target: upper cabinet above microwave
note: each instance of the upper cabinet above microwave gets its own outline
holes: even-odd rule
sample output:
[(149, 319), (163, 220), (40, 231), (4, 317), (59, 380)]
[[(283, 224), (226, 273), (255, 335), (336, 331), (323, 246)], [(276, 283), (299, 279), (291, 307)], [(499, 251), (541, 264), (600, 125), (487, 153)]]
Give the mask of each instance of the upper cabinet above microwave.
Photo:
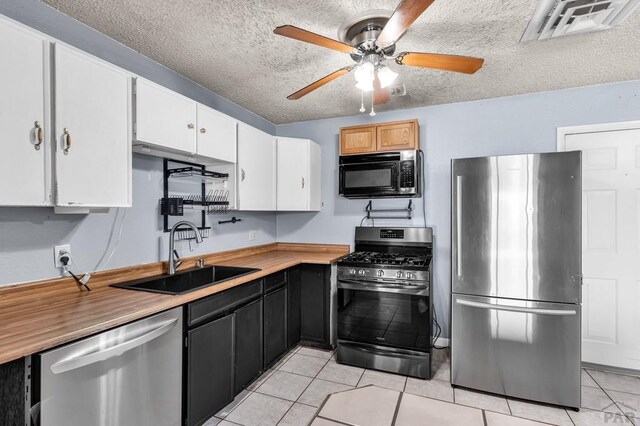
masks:
[(345, 127), (340, 129), (340, 155), (346, 155), (393, 151), (412, 150), (419, 150), (419, 128), (417, 120), (402, 121), (382, 123), (360, 126)]
[(228, 116), (163, 87), (137, 77), (135, 95), (135, 130), (134, 151), (169, 158), (188, 160), (203, 164), (216, 164), (221, 162), (236, 163), (237, 121)]

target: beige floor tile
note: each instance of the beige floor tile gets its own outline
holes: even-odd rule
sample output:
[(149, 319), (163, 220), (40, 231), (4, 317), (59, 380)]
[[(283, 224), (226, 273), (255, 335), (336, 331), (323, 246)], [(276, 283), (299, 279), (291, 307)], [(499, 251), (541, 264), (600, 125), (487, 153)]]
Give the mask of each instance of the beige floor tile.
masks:
[(614, 391), (607, 391), (608, 394), (612, 399), (625, 414), (629, 417), (640, 418), (640, 395)]
[(256, 389), (256, 392), (285, 399), (292, 401), (296, 401), (302, 393), (311, 382), (313, 378), (278, 370), (265, 381), (261, 386)]
[(574, 425), (565, 409), (541, 404), (509, 399), (508, 402), (512, 415), (541, 422), (549, 423), (561, 426), (570, 426)]
[(328, 360), (332, 357), (333, 353), (333, 351), (324, 350), (315, 348), (304, 347), (300, 347), (300, 348), (296, 353), (304, 355), (312, 356), (327, 360)]
[(369, 385), (373, 385), (393, 390), (403, 391), (404, 389), (407, 378), (404, 376), (373, 370), (365, 370), (358, 384), (358, 387)]
[(281, 357), (275, 364), (270, 367), (274, 370), (278, 369), (290, 359), (297, 352), (291, 351), (290, 352)]
[(277, 370), (273, 369), (269, 369), (253, 382), (245, 389), (252, 391), (253, 391), (259, 387), (261, 385)]
[(454, 402), (453, 395), (453, 389), (450, 384), (442, 381), (434, 380), (424, 380), (408, 377), (405, 387), (405, 392), (408, 393), (437, 399), (450, 402)]
[(247, 398), (252, 392), (245, 389), (238, 394), (231, 403), (230, 403), (218, 412), (214, 416), (222, 419), (226, 418), (228, 414)]
[(490, 411), (485, 411), (485, 417), (487, 422), (487, 426), (530, 426), (545, 425), (545, 423), (541, 423), (536, 421), (520, 418), (515, 417), (508, 415), (494, 412)]
[(480, 426), (484, 425), (482, 411), (478, 409), (467, 407), (410, 394), (403, 393), (396, 421), (395, 426), (422, 426), (427, 425), (450, 426), (457, 426), (461, 425), (470, 426)]
[(317, 409), (300, 403), (295, 403), (289, 410), (278, 424), (278, 426), (307, 426), (314, 416)]
[(318, 374), (317, 378), (345, 384), (352, 386), (356, 386), (358, 383), (364, 372), (363, 368), (356, 367), (337, 363), (332, 361), (329, 361)]
[(316, 418), (310, 425), (311, 426), (327, 426), (340, 425), (340, 423), (335, 422), (328, 420), (320, 418)]
[(248, 397), (229, 414), (225, 419), (232, 422), (247, 426), (275, 426), (283, 417), (293, 403), (288, 401), (270, 396), (257, 393), (253, 393)]
[(433, 350), (432, 354), (432, 358), (434, 362), (439, 361), (446, 362), (450, 362), (450, 353), (449, 348), (444, 348), (446, 349), (437, 349)]
[(439, 380), (447, 382), (450, 382), (450, 363), (446, 362), (441, 362), (439, 363), (434, 363), (434, 367), (432, 371), (432, 380)]
[(213, 417), (212, 417), (206, 421), (202, 426), (216, 426), (220, 424), (223, 420), (219, 418)]
[(588, 372), (591, 376), (603, 389), (624, 392), (638, 394), (640, 394), (640, 377), (635, 376), (619, 374), (589, 369)]
[(510, 414), (509, 407), (505, 397), (503, 397), (462, 389), (455, 389), (454, 395), (455, 399), (454, 398), (455, 403), (491, 411)]
[(581, 385), (584, 386), (595, 387), (599, 387), (598, 385), (588, 373), (585, 369), (581, 369)]
[(616, 414), (599, 411), (595, 411), (587, 409), (582, 409), (578, 412), (571, 410), (566, 410), (576, 426), (609, 426), (613, 424), (616, 425), (629, 425), (633, 424), (622, 414)]
[(237, 423), (233, 423), (226, 420), (222, 420), (217, 426), (238, 426), (238, 424)]
[(323, 368), (327, 361), (323, 359), (299, 354), (296, 353), (287, 360), (283, 365), (279, 367), (280, 370), (292, 373), (299, 374), (311, 377), (315, 377)]
[(349, 424), (373, 426), (390, 426), (393, 420), (400, 392), (374, 386), (367, 386), (331, 395), (320, 410), (319, 415), (325, 418)]
[(611, 412), (612, 413), (619, 413), (620, 411), (612, 400), (602, 389), (584, 386), (582, 388), (581, 407), (586, 408), (591, 410)]
[(298, 402), (316, 407), (319, 407), (328, 395), (337, 392), (345, 391), (354, 387), (338, 383), (318, 379), (314, 379), (312, 383), (307, 388), (303, 393), (298, 400)]

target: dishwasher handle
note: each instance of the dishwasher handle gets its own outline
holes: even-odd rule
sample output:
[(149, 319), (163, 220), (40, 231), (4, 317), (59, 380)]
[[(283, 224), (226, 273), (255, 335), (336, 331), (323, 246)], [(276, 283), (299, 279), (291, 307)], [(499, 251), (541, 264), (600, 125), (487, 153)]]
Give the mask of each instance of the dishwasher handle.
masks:
[(54, 374), (59, 374), (83, 367), (94, 363), (101, 362), (113, 357), (119, 356), (128, 351), (151, 341), (165, 334), (175, 327), (178, 322), (177, 318), (164, 321), (158, 324), (154, 324), (149, 331), (132, 339), (102, 350), (86, 354), (65, 359), (53, 364), (50, 368)]

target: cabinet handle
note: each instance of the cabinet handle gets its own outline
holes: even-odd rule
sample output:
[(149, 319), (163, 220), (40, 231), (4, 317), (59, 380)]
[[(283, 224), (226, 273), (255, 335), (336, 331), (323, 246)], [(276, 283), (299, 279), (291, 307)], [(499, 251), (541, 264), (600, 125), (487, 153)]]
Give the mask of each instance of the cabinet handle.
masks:
[(241, 181), (244, 181), (245, 179), (245, 173), (244, 169), (241, 169)]
[(36, 142), (34, 146), (35, 150), (40, 150), (41, 146), (43, 142), (43, 130), (39, 122), (40, 121), (35, 121), (34, 125), (35, 129), (35, 136)]
[(304, 190), (305, 184), (305, 180), (303, 176), (301, 180), (302, 187)]
[(204, 134), (205, 132), (206, 134), (206, 128), (201, 128), (200, 131), (200, 133)]
[(63, 130), (63, 140), (64, 146), (63, 151), (65, 155), (67, 155), (70, 149), (72, 142), (69, 130), (65, 127)]
[(188, 129), (193, 129), (195, 127), (193, 123), (190, 123), (187, 125)]

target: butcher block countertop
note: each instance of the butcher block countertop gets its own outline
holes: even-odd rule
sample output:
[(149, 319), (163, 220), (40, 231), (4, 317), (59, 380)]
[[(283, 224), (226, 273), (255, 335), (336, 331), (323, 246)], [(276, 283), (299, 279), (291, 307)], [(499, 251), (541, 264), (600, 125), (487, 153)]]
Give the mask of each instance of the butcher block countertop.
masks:
[(259, 268), (259, 271), (182, 295), (171, 295), (115, 288), (108, 285), (163, 274), (166, 269), (166, 261), (94, 273), (89, 283), (91, 291), (81, 290), (70, 277), (0, 288), (0, 364), (32, 354), (130, 322), (225, 290), (290, 267), (303, 263), (320, 264), (332, 264), (349, 252), (349, 245), (331, 245), (284, 243), (274, 243), (265, 245), (187, 258), (179, 270), (193, 268), (197, 259), (204, 258), (206, 265), (222, 265)]

